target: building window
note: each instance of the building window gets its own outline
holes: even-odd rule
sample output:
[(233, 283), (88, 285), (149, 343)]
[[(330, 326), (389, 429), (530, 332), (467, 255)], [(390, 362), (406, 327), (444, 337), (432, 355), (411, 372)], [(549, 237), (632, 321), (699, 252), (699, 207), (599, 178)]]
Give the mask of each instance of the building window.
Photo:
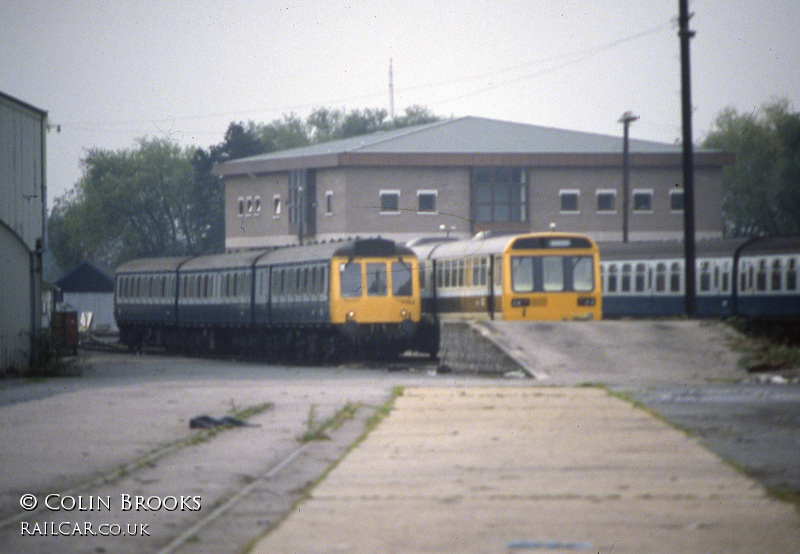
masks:
[(326, 191), (326, 215), (332, 215), (333, 211), (333, 192), (331, 191)]
[(393, 190), (392, 191), (386, 190), (382, 190), (380, 193), (380, 212), (385, 214), (394, 213), (399, 213), (399, 198), (400, 194), (399, 191)]
[(472, 187), (473, 217), (476, 222), (487, 223), (526, 222), (528, 218), (527, 208), (528, 196), (526, 170), (519, 168), (482, 167), (474, 169)]
[(239, 217), (243, 217), (245, 213), (245, 210), (244, 197), (239, 197), (238, 200), (238, 213)]
[(437, 191), (421, 190), (417, 192), (418, 202), (418, 212), (423, 213), (436, 213), (437, 195)]
[(652, 190), (633, 190), (633, 211), (638, 212), (652, 212), (652, 197), (653, 193)]
[(671, 190), (669, 194), (670, 206), (670, 210), (674, 212), (682, 212), (684, 208), (684, 194), (683, 190)]
[(282, 208), (281, 203), (281, 199), (279, 195), (274, 195), (273, 198), (273, 218), (279, 218), (281, 214), (281, 210)]
[(615, 203), (616, 195), (616, 191), (612, 190), (597, 190), (597, 212), (616, 212), (616, 207)]
[(254, 196), (253, 201), (253, 208), (254, 216), (258, 216), (260, 215), (262, 206), (261, 205), (261, 197), (259, 196)]
[(579, 205), (578, 201), (579, 197), (579, 190), (565, 190), (561, 189), (559, 193), (560, 199), (560, 211), (563, 213), (579, 213)]

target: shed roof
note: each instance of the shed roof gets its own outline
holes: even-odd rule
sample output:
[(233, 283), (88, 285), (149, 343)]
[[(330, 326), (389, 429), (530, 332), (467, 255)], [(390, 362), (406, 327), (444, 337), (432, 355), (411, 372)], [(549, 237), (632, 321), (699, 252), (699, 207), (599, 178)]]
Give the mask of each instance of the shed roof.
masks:
[(114, 292), (114, 280), (109, 272), (92, 261), (85, 260), (56, 281), (55, 285), (64, 292)]
[[(215, 173), (222, 176), (305, 168), (365, 165), (369, 166), (406, 165), (605, 165), (620, 163), (623, 144), (621, 136), (611, 136), (469, 116), (411, 127), (381, 132), (229, 161), (217, 166)], [(680, 163), (682, 149), (680, 145), (629, 139), (629, 149), (632, 164), (657, 165)], [(699, 150), (699, 163), (732, 163), (732, 156), (715, 151)]]

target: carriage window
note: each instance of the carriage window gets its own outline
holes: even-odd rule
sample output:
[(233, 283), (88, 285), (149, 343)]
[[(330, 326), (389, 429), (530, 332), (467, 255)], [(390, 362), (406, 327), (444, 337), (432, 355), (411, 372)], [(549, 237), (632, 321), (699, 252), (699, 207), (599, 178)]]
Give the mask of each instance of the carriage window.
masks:
[(473, 266), (472, 282), (473, 286), (485, 286), (487, 283), (487, 259), (483, 258), (474, 261)]
[(671, 266), (670, 283), (670, 292), (680, 292), (681, 284), (681, 267), (679, 263), (673, 262)]
[(387, 294), (387, 282), (386, 267), (385, 263), (367, 263), (367, 291), (369, 296), (383, 296)]
[(607, 290), (607, 292), (617, 292), (617, 268), (615, 264), (608, 265)]
[(641, 264), (636, 264), (634, 280), (635, 292), (644, 292), (645, 288), (646, 267), (645, 264), (639, 263)]
[(795, 259), (790, 259), (789, 261), (786, 278), (787, 278), (786, 288), (790, 291), (794, 291), (798, 289), (797, 282), (798, 284), (797, 273), (798, 275), (797, 267)]
[(356, 297), (361, 296), (362, 292), (361, 269), (361, 264), (356, 262), (346, 263), (340, 264), (340, 285), (342, 297)]
[(775, 260), (772, 265), (772, 277), (771, 290), (776, 291), (780, 291), (782, 287), (782, 269), (780, 260)]
[(666, 265), (662, 263), (658, 263), (656, 266), (655, 275), (655, 288), (656, 292), (664, 292), (666, 289)]
[(631, 264), (623, 264), (621, 272), (621, 292), (630, 292), (631, 288)]
[(701, 263), (700, 274), (700, 291), (706, 292), (710, 290), (711, 286), (710, 262), (705, 261)]
[(411, 265), (404, 262), (392, 262), (392, 280), (393, 296), (411, 296), (412, 292), (412, 278)]
[(756, 277), (756, 287), (758, 291), (765, 291), (767, 282), (767, 274), (766, 261), (761, 259)]

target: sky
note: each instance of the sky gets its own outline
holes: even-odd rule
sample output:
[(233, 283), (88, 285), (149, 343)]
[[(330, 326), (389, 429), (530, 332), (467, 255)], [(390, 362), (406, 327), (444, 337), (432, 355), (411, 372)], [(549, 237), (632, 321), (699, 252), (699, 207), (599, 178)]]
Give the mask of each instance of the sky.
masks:
[[(444, 117), (477, 116), (621, 137), (620, 116), (629, 109), (641, 118), (630, 125), (630, 138), (675, 143), (681, 136), (680, 42), (677, 33), (678, 0), (455, 0), (283, 0), (102, 0), (0, 0), (0, 91), (48, 111), (51, 129), (47, 137), (48, 204), (71, 189), (82, 176), (81, 162), (89, 149), (134, 149), (138, 138), (167, 138), (187, 148), (220, 144), (231, 121), (268, 123), (292, 112), (304, 119), (314, 108), (354, 109), (390, 107), (389, 66), (392, 59), (395, 113), (419, 104)], [(716, 115), (727, 106), (747, 114), (776, 99), (787, 99), (794, 111), (800, 102), (800, 0), (689, 0), (690, 28), (697, 33), (691, 41), (693, 135), (696, 143), (711, 129)]]

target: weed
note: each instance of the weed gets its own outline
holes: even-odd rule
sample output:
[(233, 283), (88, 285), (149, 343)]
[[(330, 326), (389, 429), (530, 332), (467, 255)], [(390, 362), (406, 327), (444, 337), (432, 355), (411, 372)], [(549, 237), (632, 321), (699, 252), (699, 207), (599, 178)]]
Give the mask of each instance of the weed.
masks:
[(316, 406), (312, 404), (309, 409), (308, 416), (306, 422), (306, 431), (297, 439), (302, 443), (318, 440), (329, 440), (330, 437), (325, 432), (338, 429), (346, 420), (353, 418), (359, 406), (349, 403), (347, 403), (329, 418), (321, 422), (317, 420), (316, 411)]

